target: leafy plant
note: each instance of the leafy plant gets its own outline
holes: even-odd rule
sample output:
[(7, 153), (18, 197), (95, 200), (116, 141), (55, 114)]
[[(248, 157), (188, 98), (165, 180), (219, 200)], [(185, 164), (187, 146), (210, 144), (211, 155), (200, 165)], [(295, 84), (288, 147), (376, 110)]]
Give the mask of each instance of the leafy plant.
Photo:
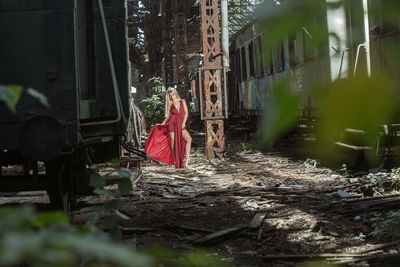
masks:
[(159, 266), (173, 267), (177, 266), (184, 267), (196, 267), (209, 266), (224, 267), (229, 265), (221, 261), (219, 257), (215, 256), (208, 252), (203, 250), (194, 250), (189, 252), (183, 253), (179, 253), (163, 248), (154, 248), (147, 251), (147, 253), (153, 257)]
[[(111, 199), (101, 205), (92, 207), (90, 210), (96, 212), (95, 217), (86, 224), (92, 227), (97, 226), (101, 229), (108, 232), (114, 239), (118, 240), (122, 239), (122, 233), (118, 223), (118, 219), (128, 220), (129, 216), (125, 215), (120, 211), (123, 207), (125, 203), (120, 197), (128, 194), (132, 190), (131, 173), (129, 169), (123, 168), (118, 169), (118, 175), (121, 179), (119, 180), (117, 189), (108, 190), (103, 188), (106, 184), (106, 179), (115, 171), (110, 171), (103, 176), (96, 172), (102, 170), (105, 166), (100, 164), (90, 176), (90, 186), (95, 187), (94, 192), (96, 195)], [(107, 165), (118, 165), (120, 160), (115, 159)]]
[(380, 214), (376, 213), (374, 218), (371, 219), (372, 225), (374, 227), (374, 231), (368, 234), (376, 240), (379, 241), (391, 241), (400, 238), (400, 210), (395, 211), (389, 211), (383, 218)]
[(110, 241), (107, 235), (99, 231), (95, 228), (91, 228), (84, 226), (76, 227), (68, 224), (67, 219), (63, 213), (55, 212), (37, 212), (31, 207), (24, 207), (17, 209), (0, 209), (0, 265), (3, 266), (153, 266), (151, 257)]
[(350, 174), (347, 164), (342, 163), (344, 164), (341, 165), (340, 172), (343, 176), (348, 177)]
[[(16, 111), (16, 106), (23, 92), (23, 88), (21, 86), (13, 85), (0, 85), (0, 102), (4, 102), (10, 111), (11, 110), (14, 114)], [(37, 100), (43, 105), (50, 108), (50, 104), (49, 104), (46, 96), (40, 92), (34, 89), (30, 88), (28, 88), (25, 92), (29, 95)]]
[(4, 102), (7, 106), (12, 112), (16, 112), (15, 107), (20, 97), (22, 91), (22, 87), (13, 85), (3, 86), (5, 85), (0, 85), (0, 101)]
[(400, 168), (396, 168), (392, 169), (391, 173), (382, 172), (376, 173), (371, 173), (367, 175), (367, 176), (374, 191), (380, 193), (390, 191), (396, 191), (400, 190)]
[(154, 77), (149, 79), (148, 83), (151, 88), (151, 96), (143, 99), (138, 103), (139, 106), (142, 111), (147, 123), (147, 128), (149, 129), (155, 125), (156, 123), (160, 123), (164, 120), (165, 116), (165, 93), (164, 88), (162, 84), (162, 79), (159, 77)]
[(360, 232), (358, 235), (353, 238), (353, 241), (354, 239), (357, 243), (361, 244), (360, 243), (366, 242), (365, 241), (366, 236), (362, 233)]
[(235, 154), (248, 153), (253, 153), (255, 150), (255, 145), (251, 144), (253, 143), (243, 142), (241, 142), (235, 146), (234, 151)]

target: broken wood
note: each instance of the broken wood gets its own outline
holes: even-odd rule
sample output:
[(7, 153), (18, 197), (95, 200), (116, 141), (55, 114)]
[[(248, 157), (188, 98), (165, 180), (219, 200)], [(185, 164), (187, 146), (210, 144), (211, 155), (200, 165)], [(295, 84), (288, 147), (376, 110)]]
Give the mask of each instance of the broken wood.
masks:
[(386, 243), (378, 244), (374, 245), (371, 247), (360, 251), (359, 253), (366, 253), (378, 250), (386, 247), (393, 246), (399, 244), (400, 244), (400, 240), (395, 240), (397, 241), (394, 241)]
[(334, 254), (326, 253), (324, 254), (276, 254), (264, 255), (262, 258), (265, 260), (300, 260), (314, 258), (312, 259), (317, 259), (338, 258), (349, 258), (364, 257), (367, 255), (357, 254)]
[(201, 245), (218, 238), (225, 237), (227, 236), (235, 233), (247, 227), (243, 225), (239, 225), (234, 227), (233, 227), (218, 231), (208, 235), (195, 241), (194, 244)]
[(121, 229), (124, 233), (141, 232), (147, 232), (155, 231), (159, 230), (155, 228), (143, 227), (121, 227)]
[(266, 216), (266, 213), (257, 213), (253, 218), (251, 222), (250, 222), (248, 227), (252, 229), (254, 229), (259, 228), (262, 223), (264, 220)]

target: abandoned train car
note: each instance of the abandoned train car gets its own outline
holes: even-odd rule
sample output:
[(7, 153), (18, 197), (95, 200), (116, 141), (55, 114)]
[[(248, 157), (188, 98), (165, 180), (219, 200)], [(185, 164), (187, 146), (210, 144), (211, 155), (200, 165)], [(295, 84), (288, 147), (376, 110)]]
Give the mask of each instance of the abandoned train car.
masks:
[[(52, 203), (68, 211), (75, 194), (88, 189), (88, 173), (85, 164), (99, 162), (118, 157), (120, 152), (120, 136), (124, 135), (130, 112), (129, 103), (129, 71), (126, 21), (127, 13), (125, 0), (102, 1), (92, 0), (81, 1), (67, 0), (52, 1), (42, 0), (1, 0), (0, 5), (0, 84), (15, 84), (24, 88), (14, 114), (4, 104), (0, 102), (0, 166), (23, 164), (24, 174), (0, 177), (0, 191), (15, 191), (31, 189), (46, 189)], [(44, 105), (27, 93), (29, 87), (46, 96), (49, 106)], [(38, 173), (37, 162), (44, 162), (46, 175)]]
[[(314, 16), (315, 22), (329, 33), (335, 34), (327, 36), (318, 48), (309, 49), (312, 40), (311, 31), (305, 27), (300, 28), (296, 33), (288, 35), (275, 47), (267, 46), (269, 35), (268, 24), (262, 23), (258, 20), (253, 22), (232, 37), (230, 46), (231, 68), (228, 79), (230, 112), (252, 117), (255, 122), (272, 96), (272, 87), (289, 76), (294, 82), (292, 86), (293, 92), (303, 95), (303, 100), (299, 115), (302, 121), (312, 122), (319, 114), (315, 99), (310, 91), (316, 85), (329, 83), (339, 79), (361, 74), (372, 76), (381, 73), (390, 74), (398, 83), (399, 79), (385, 59), (385, 54), (390, 46), (398, 47), (400, 43), (400, 13), (393, 15), (393, 6), (399, 10), (399, 1), (387, 0), (361, 0), (357, 1), (345, 1), (343, 7), (331, 9), (326, 6), (320, 9)], [(396, 121), (391, 121), (392, 128), (395, 132)], [(277, 5), (268, 8), (281, 8)], [(326, 2), (338, 2), (327, 0)]]

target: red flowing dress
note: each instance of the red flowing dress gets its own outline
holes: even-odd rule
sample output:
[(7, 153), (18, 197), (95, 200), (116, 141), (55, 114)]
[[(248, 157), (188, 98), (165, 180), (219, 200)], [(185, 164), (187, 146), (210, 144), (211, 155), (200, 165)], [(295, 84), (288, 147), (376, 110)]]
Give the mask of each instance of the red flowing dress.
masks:
[[(170, 164), (170, 165), (174, 164), (176, 168), (182, 168), (185, 166), (183, 164), (185, 152), (185, 145), (186, 143), (182, 135), (182, 125), (184, 118), (185, 114), (184, 105), (181, 99), (179, 102), (179, 111), (174, 104), (171, 105), (170, 114), (169, 118), (164, 125), (157, 125), (153, 127), (150, 131), (149, 136), (146, 142), (145, 151), (152, 159), (160, 162)], [(171, 149), (171, 143), (170, 132), (174, 132), (174, 155)]]

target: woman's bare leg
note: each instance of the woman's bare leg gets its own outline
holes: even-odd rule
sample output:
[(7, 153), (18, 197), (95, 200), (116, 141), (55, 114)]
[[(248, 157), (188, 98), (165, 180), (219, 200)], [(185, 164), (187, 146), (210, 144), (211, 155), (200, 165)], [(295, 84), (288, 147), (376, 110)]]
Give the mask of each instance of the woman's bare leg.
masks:
[(174, 160), (175, 163), (175, 159), (174, 144), (174, 132), (170, 132), (169, 135), (170, 133), (171, 144), (171, 148)]
[(192, 138), (191, 137), (187, 130), (183, 130), (182, 133), (182, 135), (186, 142), (185, 149), (185, 156), (184, 167), (187, 168), (188, 166), (190, 153), (191, 147)]

